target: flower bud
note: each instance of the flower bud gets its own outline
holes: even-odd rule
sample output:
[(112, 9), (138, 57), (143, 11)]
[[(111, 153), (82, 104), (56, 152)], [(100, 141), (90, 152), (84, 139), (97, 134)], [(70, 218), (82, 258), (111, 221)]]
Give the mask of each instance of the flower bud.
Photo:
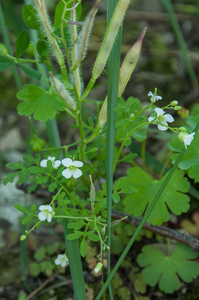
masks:
[(34, 55), (34, 46), (32, 42), (31, 41), (26, 51), (26, 53), (30, 60)]
[(33, 151), (35, 152), (39, 152), (42, 151), (43, 148), (45, 144), (45, 141), (44, 140), (39, 138), (35, 135), (33, 135), (33, 137), (29, 142)]
[(5, 55), (9, 52), (8, 51), (5, 45), (0, 43), (0, 54)]
[(179, 130), (182, 132), (186, 132), (188, 130), (184, 127), (180, 127)]
[(96, 266), (94, 270), (95, 274), (96, 274), (101, 271), (103, 265), (100, 261)]
[(176, 106), (175, 105), (174, 110), (178, 111), (176, 110), (181, 110), (182, 107), (180, 106)]
[(178, 101), (176, 100), (174, 100), (171, 102), (171, 106), (174, 106), (178, 105)]
[(22, 235), (20, 238), (21, 242), (22, 241), (26, 240), (26, 235)]

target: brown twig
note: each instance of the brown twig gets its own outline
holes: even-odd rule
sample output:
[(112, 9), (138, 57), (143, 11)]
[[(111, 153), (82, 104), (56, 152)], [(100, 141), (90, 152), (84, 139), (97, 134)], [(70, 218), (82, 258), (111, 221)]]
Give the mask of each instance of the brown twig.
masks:
[[(153, 232), (160, 235), (160, 236), (169, 238), (188, 245), (191, 247), (193, 251), (198, 251), (199, 249), (199, 240), (193, 237), (188, 233), (182, 233), (178, 231), (168, 228), (164, 226), (156, 226), (152, 225), (149, 223), (145, 223), (143, 227), (145, 229)], [(134, 226), (138, 227), (140, 223), (142, 220), (142, 218), (135, 217), (133, 216), (128, 216), (127, 218), (122, 221), (125, 222)], [(114, 210), (112, 210), (112, 217), (115, 219), (125, 218), (123, 217), (127, 215), (125, 213)]]
[(62, 266), (61, 268), (57, 270), (54, 274), (52, 274), (50, 278), (49, 278), (40, 286), (27, 297), (26, 300), (29, 300), (30, 299), (40, 291), (44, 286), (48, 284), (48, 282), (49, 282), (55, 277), (56, 277), (63, 268)]

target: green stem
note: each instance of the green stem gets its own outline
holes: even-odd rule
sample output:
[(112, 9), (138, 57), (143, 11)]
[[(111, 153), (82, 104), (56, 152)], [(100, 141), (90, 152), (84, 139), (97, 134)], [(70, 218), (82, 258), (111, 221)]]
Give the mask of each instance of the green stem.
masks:
[(128, 134), (123, 141), (121, 145), (117, 154), (117, 156), (114, 162), (113, 170), (115, 170), (117, 164), (121, 153), (124, 146), (126, 142), (133, 132), (140, 128), (141, 127), (145, 126), (146, 125), (150, 124), (150, 122), (146, 122), (144, 123), (143, 123), (138, 126), (129, 132)]

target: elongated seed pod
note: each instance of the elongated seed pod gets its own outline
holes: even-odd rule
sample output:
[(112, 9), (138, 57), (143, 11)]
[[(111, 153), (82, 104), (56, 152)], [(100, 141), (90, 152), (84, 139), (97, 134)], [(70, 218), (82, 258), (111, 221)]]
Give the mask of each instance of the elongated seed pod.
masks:
[(126, 55), (125, 59), (124, 60), (120, 69), (119, 78), (119, 83), (118, 96), (120, 97), (122, 94), (129, 80), (134, 69), (139, 58), (142, 46), (142, 42), (146, 32), (147, 28), (145, 27), (142, 31), (142, 32), (139, 38), (130, 49)]
[(94, 6), (87, 17), (85, 21), (79, 36), (79, 40), (77, 45), (78, 51), (78, 53), (76, 61), (76, 65), (78, 65), (85, 57), (87, 49), (87, 47), (89, 39), (93, 24), (95, 16), (97, 12), (97, 8), (101, 0), (97, 0)]
[(107, 29), (104, 39), (97, 57), (94, 66), (92, 74), (92, 80), (95, 80), (94, 81), (99, 77), (105, 66), (109, 55), (115, 40), (117, 34), (124, 17), (125, 13), (130, 2), (130, 0), (119, 0), (119, 1), (114, 12), (111, 20)]
[(45, 6), (45, 4), (44, 0), (32, 0), (35, 9), (36, 9), (39, 20), (41, 24), (41, 27), (50, 45), (51, 50), (54, 56), (57, 60), (60, 66), (64, 66), (64, 60), (60, 49), (54, 36), (53, 35), (53, 31), (48, 18)]
[(75, 111), (77, 108), (76, 104), (74, 100), (66, 89), (63, 83), (61, 82), (51, 74), (53, 73), (51, 71), (50, 74), (55, 91), (59, 97), (63, 99), (65, 101), (69, 108)]
[[(132, 73), (139, 58), (141, 50), (143, 38), (144, 38), (147, 28), (144, 28), (139, 38), (134, 44), (128, 52), (126, 56), (120, 69), (119, 78), (118, 98), (119, 96), (120, 98), (127, 84)], [(98, 122), (98, 124), (101, 128), (106, 123), (107, 119), (107, 96), (106, 96), (99, 115)]]

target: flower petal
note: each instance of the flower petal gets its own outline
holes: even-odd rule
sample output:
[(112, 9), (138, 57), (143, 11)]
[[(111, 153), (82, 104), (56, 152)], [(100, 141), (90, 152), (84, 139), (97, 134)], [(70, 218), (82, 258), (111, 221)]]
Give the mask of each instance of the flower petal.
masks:
[(66, 167), (70, 167), (68, 166), (73, 165), (73, 161), (69, 158), (66, 158), (62, 160), (62, 164)]
[(80, 161), (75, 161), (74, 160), (73, 165), (77, 167), (82, 167), (83, 165), (84, 164)]
[(164, 116), (166, 121), (170, 123), (174, 121), (174, 120), (173, 116), (169, 114), (165, 114)]
[(165, 126), (158, 124), (158, 129), (162, 131), (166, 131), (168, 128)]
[(157, 114), (157, 116), (163, 115), (165, 113), (163, 109), (157, 107), (156, 106), (155, 111)]
[(154, 120), (156, 118), (152, 117), (149, 117), (148, 120), (150, 122)]
[(45, 211), (43, 211), (39, 213), (38, 216), (39, 220), (41, 221), (45, 221), (47, 216)]
[(74, 178), (78, 178), (82, 175), (82, 171), (78, 169), (77, 169), (73, 172), (73, 176)]
[(49, 213), (47, 216), (47, 221), (50, 222), (52, 221), (52, 215)]
[(67, 262), (66, 259), (62, 259), (61, 264), (62, 267), (65, 267)]
[(55, 169), (59, 167), (61, 163), (61, 161), (60, 160), (56, 160), (53, 165), (53, 166)]
[(52, 207), (49, 205), (45, 205), (45, 209), (49, 211), (50, 212), (52, 212)]
[(40, 163), (40, 166), (43, 167), (47, 167), (47, 159), (43, 159)]
[(63, 176), (68, 179), (72, 176), (72, 172), (68, 169), (65, 169), (62, 173)]
[(43, 211), (44, 210), (46, 209), (46, 205), (41, 205), (40, 207), (39, 205), (39, 210)]

